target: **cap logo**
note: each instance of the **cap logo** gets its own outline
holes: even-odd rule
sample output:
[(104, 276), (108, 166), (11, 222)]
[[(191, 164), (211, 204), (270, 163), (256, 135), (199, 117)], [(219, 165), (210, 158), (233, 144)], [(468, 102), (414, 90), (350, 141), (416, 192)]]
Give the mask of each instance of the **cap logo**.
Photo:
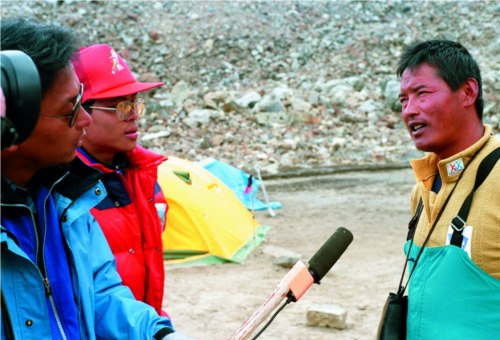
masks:
[(458, 173), (464, 169), (464, 165), (462, 157), (452, 162), (446, 164), (446, 165), (448, 176), (450, 176), (454, 175)]
[(113, 50), (111, 50), (111, 54), (109, 58), (112, 60), (112, 71), (111, 69), (112, 74), (114, 74), (118, 71), (120, 71), (124, 69), (125, 67), (121, 64), (120, 63), (117, 53)]

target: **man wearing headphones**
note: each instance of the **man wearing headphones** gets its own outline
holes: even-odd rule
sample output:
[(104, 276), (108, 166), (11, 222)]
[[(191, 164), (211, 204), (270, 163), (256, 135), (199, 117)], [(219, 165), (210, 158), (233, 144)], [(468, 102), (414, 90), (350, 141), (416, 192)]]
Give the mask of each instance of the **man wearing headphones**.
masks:
[(90, 338), (139, 339), (172, 339), (177, 336), (169, 319), (158, 315), (153, 308), (135, 299), (129, 289), (122, 285), (111, 250), (99, 226), (89, 211), (105, 197), (106, 191), (94, 169), (85, 166), (69, 168), (66, 164), (73, 160), (92, 118), (81, 106), (84, 88), (77, 77), (70, 60), (77, 47), (76, 39), (71, 31), (55, 25), (42, 25), (19, 19), (1, 19), (1, 49), (21, 50), (33, 59), (40, 75), (42, 94), (39, 117), (30, 136), (15, 148), (2, 150), (1, 243), (2, 254), (1, 273), (2, 337), (9, 339), (68, 339)]

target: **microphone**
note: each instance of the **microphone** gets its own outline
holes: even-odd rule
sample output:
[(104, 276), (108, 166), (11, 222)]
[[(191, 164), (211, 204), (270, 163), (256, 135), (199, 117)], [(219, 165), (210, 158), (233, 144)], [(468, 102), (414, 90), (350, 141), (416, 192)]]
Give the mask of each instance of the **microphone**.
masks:
[(321, 280), (339, 259), (353, 240), (353, 235), (347, 228), (339, 227), (313, 256), (309, 261), (309, 269), (311, 274), (314, 278), (314, 282), (319, 284)]
[(249, 337), (259, 324), (261, 324), (268, 316), (280, 303), (286, 297), (295, 302), (299, 300), (307, 290), (313, 283), (319, 284), (321, 280), (333, 266), (342, 255), (353, 240), (353, 236), (351, 232), (345, 228), (339, 227), (313, 256), (307, 264), (301, 261), (297, 262), (281, 281), (275, 290), (251, 316), (236, 330), (230, 339), (245, 339)]
[[(353, 236), (351, 232), (345, 228), (339, 227), (313, 256), (308, 263), (308, 267), (306, 266), (300, 261), (292, 268), (291, 273), (297, 266), (298, 275), (294, 275), (292, 280), (290, 283), (290, 292), (288, 296), (293, 294), (294, 302), (298, 301), (308, 288), (314, 283), (320, 284), (321, 279), (325, 276), (342, 255), (353, 240)], [(304, 267), (308, 269), (306, 273)]]

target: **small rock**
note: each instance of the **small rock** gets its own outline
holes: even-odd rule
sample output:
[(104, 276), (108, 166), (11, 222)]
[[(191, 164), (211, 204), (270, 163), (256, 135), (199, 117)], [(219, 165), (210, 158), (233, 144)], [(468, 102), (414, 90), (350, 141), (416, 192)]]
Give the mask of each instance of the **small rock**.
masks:
[(161, 131), (154, 133), (145, 134), (141, 139), (143, 142), (151, 140), (160, 138), (167, 137), (171, 134), (171, 131), (169, 130), (165, 130), (167, 131)]
[(396, 112), (400, 112), (401, 110), (401, 105), (399, 99), (400, 86), (400, 82), (396, 79), (395, 78), (391, 78), (385, 83), (384, 94), (384, 104), (388, 107), (393, 111)]
[(308, 309), (307, 314), (307, 325), (310, 326), (323, 327), (327, 327), (334, 328), (342, 330), (347, 327), (346, 321), (347, 315), (347, 311), (343, 308), (339, 306), (333, 305), (324, 305), (314, 304)]
[(292, 97), (290, 101), (291, 106), (291, 110), (295, 111), (296, 112), (307, 112), (311, 110), (312, 106), (310, 103), (300, 98), (294, 97)]
[(256, 105), (255, 109), (259, 112), (281, 112), (285, 111), (285, 107), (284, 106), (278, 97), (274, 95), (267, 95)]
[(225, 93), (221, 91), (216, 91), (218, 92), (211, 92), (207, 93), (203, 96), (203, 100), (205, 105), (207, 108), (216, 109), (219, 107), (219, 103), (224, 103), (226, 94)]
[(262, 99), (261, 95), (257, 92), (251, 91), (253, 92), (248, 92), (246, 93), (241, 97), (235, 100), (234, 103), (238, 106), (244, 108), (253, 108), (255, 104), (261, 100)]
[(210, 121), (210, 117), (215, 116), (217, 115), (217, 111), (213, 110), (205, 109), (195, 109), (189, 113), (189, 119), (195, 122), (206, 124)]
[(297, 263), (300, 258), (287, 256), (281, 256), (279, 257), (274, 259), (272, 264), (286, 269), (290, 269)]
[(184, 81), (180, 81), (176, 83), (176, 84), (172, 89), (171, 93), (171, 97), (177, 107), (182, 107), (183, 102), (191, 95), (193, 91), (191, 89), (188, 84)]
[(182, 107), (186, 113), (188, 113), (189, 116), (191, 112), (197, 109), (198, 105), (196, 101), (192, 99), (188, 98), (183, 102)]

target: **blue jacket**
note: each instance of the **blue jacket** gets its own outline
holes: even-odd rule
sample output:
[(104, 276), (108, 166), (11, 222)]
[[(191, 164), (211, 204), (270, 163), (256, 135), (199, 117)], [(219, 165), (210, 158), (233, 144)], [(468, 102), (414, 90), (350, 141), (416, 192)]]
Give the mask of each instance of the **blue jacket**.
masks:
[[(92, 171), (85, 168), (68, 171), (60, 167), (38, 175), (36, 185), (45, 188), (45, 192), (50, 192), (55, 214), (47, 221), (58, 221), (58, 225), (48, 227), (60, 228), (65, 244), (77, 313), (80, 337), (84, 339), (152, 339), (156, 333), (173, 330), (172, 324), (168, 318), (160, 317), (153, 308), (134, 299), (130, 290), (121, 284), (114, 259), (107, 242), (98, 224), (89, 212), (91, 208), (100, 202), (106, 195), (104, 187), (96, 175), (79, 176), (78, 171)], [(6, 331), (11, 331), (15, 339), (52, 339), (49, 311), (46, 302), (46, 293), (41, 273), (33, 259), (20, 248), (18, 239), (8, 230), (13, 221), (23, 216), (31, 219), (33, 215), (29, 207), (22, 202), (11, 189), (4, 181), (2, 187), (1, 263), (2, 315), (2, 338), (6, 338)]]

